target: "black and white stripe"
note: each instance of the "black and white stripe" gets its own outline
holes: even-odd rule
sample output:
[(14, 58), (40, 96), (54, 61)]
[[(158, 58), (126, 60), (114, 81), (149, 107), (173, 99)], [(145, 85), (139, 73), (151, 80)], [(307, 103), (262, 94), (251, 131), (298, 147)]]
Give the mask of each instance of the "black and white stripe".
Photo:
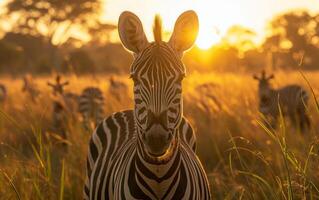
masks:
[[(134, 115), (132, 110), (118, 112), (101, 122), (94, 132), (90, 141), (87, 163), (87, 177), (84, 192), (84, 199), (209, 199), (209, 195), (207, 186), (206, 179), (201, 180), (198, 184), (199, 177), (204, 176), (204, 172), (194, 152), (196, 147), (196, 139), (190, 124), (183, 118), (178, 129), (179, 144), (171, 159), (162, 163), (158, 173), (154, 170), (159, 164), (145, 161), (142, 155), (144, 153), (139, 145)], [(162, 198), (157, 193), (156, 188), (162, 184), (167, 186), (161, 190)], [(124, 196), (115, 196), (123, 193)], [(127, 168), (133, 166), (131, 170)], [(128, 190), (129, 192), (120, 190)]]
[[(87, 161), (87, 177), (84, 189), (84, 199), (110, 199), (114, 200), (135, 199), (151, 200), (160, 199), (181, 199), (202, 200), (210, 199), (209, 187), (207, 177), (203, 168), (195, 153), (196, 139), (192, 128), (183, 116), (182, 97), (182, 80), (185, 75), (185, 68), (181, 61), (181, 54), (192, 45), (196, 38), (198, 27), (197, 15), (191, 10), (182, 14), (177, 20), (172, 38), (168, 43), (161, 41), (160, 26), (160, 19), (156, 18), (154, 29), (155, 42), (148, 43), (139, 20), (133, 13), (127, 12), (122, 13), (119, 22), (120, 36), (124, 46), (135, 53), (135, 58), (131, 68), (131, 77), (134, 82), (134, 110), (118, 112), (105, 119), (96, 129), (91, 138), (89, 146)], [(185, 40), (185, 35), (190, 37)]]
[(95, 127), (104, 117), (104, 97), (102, 92), (99, 88), (93, 87), (88, 87), (83, 90), (81, 94), (78, 98), (78, 109), (81, 115), (82, 115), (83, 121), (85, 125), (90, 125), (90, 123), (93, 123)]
[(307, 91), (298, 85), (288, 85), (284, 87), (277, 89), (273, 89), (269, 81), (274, 78), (274, 75), (266, 76), (265, 70), (264, 72), (263, 70), (260, 77), (255, 76), (253, 77), (259, 81), (259, 87), (258, 91), (259, 99), (259, 110), (265, 117), (269, 121), (264, 122), (271, 127), (276, 129), (277, 120), (280, 114), (279, 108), (281, 109), (283, 116), (288, 116), (293, 126), (298, 127), (303, 131), (310, 128), (310, 120), (307, 114), (306, 108), (307, 108), (309, 97)]

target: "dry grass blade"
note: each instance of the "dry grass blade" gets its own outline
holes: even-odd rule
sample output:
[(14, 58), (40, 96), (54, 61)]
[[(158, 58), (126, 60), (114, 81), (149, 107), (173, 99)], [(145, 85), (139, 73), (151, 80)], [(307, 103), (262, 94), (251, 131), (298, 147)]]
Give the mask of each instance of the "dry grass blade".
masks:
[(11, 179), (8, 175), (7, 173), (0, 169), (0, 170), (6, 179), (9, 183), (11, 187), (14, 191), (18, 200), (22, 200), (21, 199), (20, 195), (15, 185)]
[(65, 166), (64, 161), (63, 159), (62, 164), (61, 176), (60, 181), (60, 187), (59, 200), (63, 200), (64, 198), (64, 190), (65, 184), (64, 186), (65, 174), (65, 168), (64, 170)]

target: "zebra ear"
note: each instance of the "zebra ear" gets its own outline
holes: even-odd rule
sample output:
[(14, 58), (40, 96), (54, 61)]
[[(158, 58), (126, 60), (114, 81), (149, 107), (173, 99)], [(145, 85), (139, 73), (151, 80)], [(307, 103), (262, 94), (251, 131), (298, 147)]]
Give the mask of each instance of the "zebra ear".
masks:
[(190, 10), (181, 14), (176, 21), (173, 33), (169, 41), (169, 43), (177, 52), (182, 54), (185, 51), (192, 47), (195, 42), (198, 33), (199, 27), (199, 22), (197, 14), (194, 11)]
[(272, 74), (266, 79), (269, 80), (274, 79), (274, 74)]
[(131, 51), (135, 53), (139, 53), (147, 47), (149, 43), (144, 32), (142, 24), (138, 17), (134, 14), (128, 11), (125, 11), (120, 15), (118, 24), (118, 28), (119, 34), (121, 41), (126, 48)]
[(254, 79), (259, 80), (261, 79), (256, 75), (254, 73), (253, 77)]

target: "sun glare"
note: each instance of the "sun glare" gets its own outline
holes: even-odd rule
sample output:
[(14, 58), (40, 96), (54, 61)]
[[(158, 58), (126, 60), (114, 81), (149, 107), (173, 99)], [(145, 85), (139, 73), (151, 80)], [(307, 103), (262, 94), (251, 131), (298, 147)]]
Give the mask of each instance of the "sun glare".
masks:
[(201, 24), (200, 27), (199, 33), (196, 42), (196, 46), (197, 46), (201, 49), (205, 50), (210, 48), (213, 45), (219, 42), (220, 38), (219, 34), (218, 36), (218, 31), (213, 29), (208, 26), (205, 26), (205, 24)]

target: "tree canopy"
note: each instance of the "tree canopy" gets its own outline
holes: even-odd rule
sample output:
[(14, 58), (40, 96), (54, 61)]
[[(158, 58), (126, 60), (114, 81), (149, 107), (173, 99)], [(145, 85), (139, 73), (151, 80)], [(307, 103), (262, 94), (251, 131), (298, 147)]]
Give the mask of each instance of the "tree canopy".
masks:
[(267, 37), (263, 45), (264, 49), (278, 54), (286, 53), (286, 58), (291, 60), (289, 62), (287, 59), (286, 63), (295, 63), (296, 66), (302, 61), (307, 68), (311, 68), (319, 64), (318, 52), (319, 42), (319, 15), (312, 15), (308, 12), (304, 11), (295, 11), (291, 12), (285, 13), (276, 17), (271, 21), (269, 29), (271, 34)]
[(80, 28), (81, 30), (96, 26), (99, 22), (99, 18), (101, 13), (103, 0), (9, 0), (5, 6), (5, 11), (3, 17), (11, 22), (12, 26), (12, 31), (25, 34), (38, 35), (44, 36), (50, 40), (51, 43), (54, 37), (59, 37), (65, 36), (68, 31), (75, 27)]

